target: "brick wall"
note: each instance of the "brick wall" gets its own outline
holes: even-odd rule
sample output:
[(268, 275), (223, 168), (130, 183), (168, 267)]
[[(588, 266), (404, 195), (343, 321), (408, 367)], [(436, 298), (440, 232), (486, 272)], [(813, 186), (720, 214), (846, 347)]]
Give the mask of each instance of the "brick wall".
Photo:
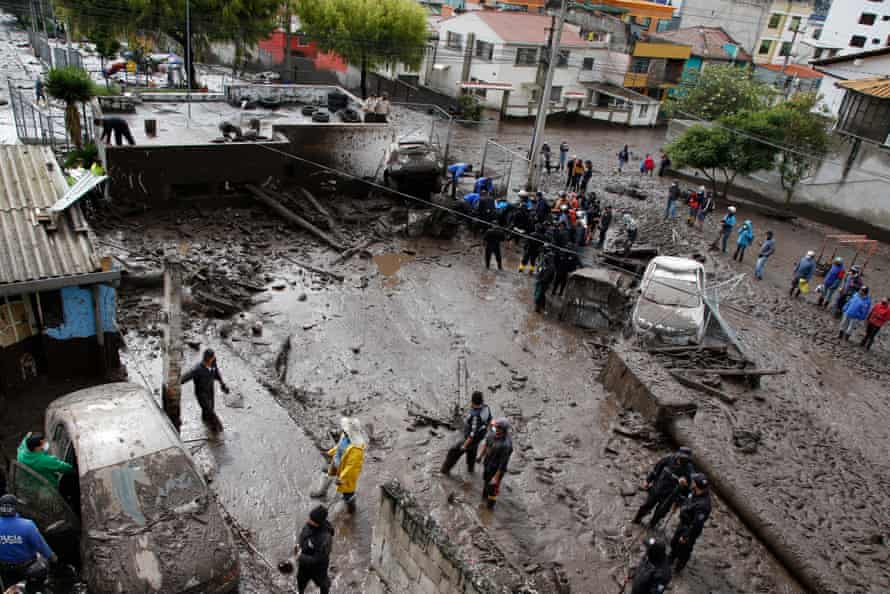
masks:
[(494, 594), (502, 591), (468, 566), (461, 557), (459, 552), (428, 514), (419, 509), (411, 496), (404, 491), (397, 481), (391, 481), (381, 486), (382, 493), (378, 515), (373, 531), (372, 550), (372, 567), (391, 592), (398, 594), (406, 593), (427, 594)]

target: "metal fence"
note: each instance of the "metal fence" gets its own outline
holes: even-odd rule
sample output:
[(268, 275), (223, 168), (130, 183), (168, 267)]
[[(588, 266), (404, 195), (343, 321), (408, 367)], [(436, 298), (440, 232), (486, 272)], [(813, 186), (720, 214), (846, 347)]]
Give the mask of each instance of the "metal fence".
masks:
[[(49, 103), (45, 106), (36, 105), (30, 80), (25, 87), (22, 82), (10, 79), (8, 83), (9, 89), (9, 103), (12, 108), (17, 135), (24, 144), (35, 144), (48, 145), (58, 152), (66, 152), (72, 149), (74, 145), (70, 138), (65, 125), (65, 114), (64, 107)], [(92, 104), (82, 104), (80, 109), (83, 142), (92, 142), (94, 138), (93, 113)]]
[(71, 66), (84, 69), (84, 65), (82, 56), (78, 50), (72, 47), (52, 46), (49, 43), (47, 38), (40, 33), (29, 31), (28, 36), (29, 42), (34, 51), (36, 57), (43, 61), (48, 67), (62, 67)]
[(530, 161), (525, 155), (500, 144), (490, 139), (486, 139), (483, 146), (482, 159), (480, 169), (482, 175), (493, 179), (498, 195), (508, 194), (513, 191), (517, 191), (525, 186), (531, 165)]

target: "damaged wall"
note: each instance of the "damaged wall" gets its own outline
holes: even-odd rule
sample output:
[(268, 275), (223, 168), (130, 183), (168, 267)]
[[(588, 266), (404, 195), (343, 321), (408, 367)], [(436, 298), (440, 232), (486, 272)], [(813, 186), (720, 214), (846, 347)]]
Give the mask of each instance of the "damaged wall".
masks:
[(295, 155), (329, 167), (342, 170), (357, 176), (379, 179), (382, 174), (386, 149), (396, 138), (395, 127), (384, 124), (305, 125), (282, 125), (273, 125), (273, 131), (287, 137), (291, 144), (288, 150)]
[(455, 546), (451, 543), (431, 517), (417, 507), (412, 498), (401, 487), (397, 481), (390, 481), (381, 486), (382, 493), (378, 515), (373, 531), (371, 562), (373, 568), (394, 594), (493, 594), (501, 590), (480, 576), (461, 559)]

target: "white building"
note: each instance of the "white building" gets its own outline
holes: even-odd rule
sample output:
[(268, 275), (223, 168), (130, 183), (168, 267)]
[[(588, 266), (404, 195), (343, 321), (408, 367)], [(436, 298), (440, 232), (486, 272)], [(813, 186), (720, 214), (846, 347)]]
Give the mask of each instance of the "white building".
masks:
[(813, 27), (803, 42), (812, 48), (812, 58), (816, 60), (824, 58), (876, 50), (890, 45), (890, 0), (833, 0), (822, 25)]
[[(434, 52), (427, 52), (427, 86), (448, 95), (475, 94), (486, 108), (498, 110), (509, 116), (535, 116), (543, 83), (543, 68), (539, 68), (541, 55), (546, 48), (551, 20), (549, 16), (518, 12), (483, 10), (444, 19), (438, 25), (439, 42)], [(562, 32), (561, 49), (550, 95), (550, 112), (577, 112), (590, 118), (619, 122), (634, 126), (653, 125), (657, 119), (659, 102), (622, 87), (631, 59), (625, 48), (610, 48), (610, 34), (589, 34), (587, 39), (582, 38), (578, 27), (566, 25)]]
[(834, 115), (838, 117), (839, 112), (846, 90), (839, 87), (838, 83), (854, 80), (870, 79), (879, 76), (890, 76), (890, 47), (885, 47), (881, 49), (837, 56), (813, 61), (811, 66), (824, 75), (819, 90), (821, 96), (820, 107), (824, 107)]

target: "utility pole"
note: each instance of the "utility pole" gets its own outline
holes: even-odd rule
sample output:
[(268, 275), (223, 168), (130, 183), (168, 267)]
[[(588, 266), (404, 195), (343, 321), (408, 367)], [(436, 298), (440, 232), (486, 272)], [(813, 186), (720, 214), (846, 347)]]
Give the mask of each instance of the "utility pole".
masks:
[(567, 0), (561, 0), (559, 16), (552, 38), (548, 68), (546, 75), (544, 87), (540, 98), (531, 149), (527, 186), (530, 191), (536, 188), (540, 170), (540, 161), (538, 157), (543, 143), (546, 120), (549, 110), (549, 103), (555, 67), (558, 60), (562, 31), (566, 20)]
[(798, 34), (802, 32), (800, 23), (793, 30), (793, 35), (790, 48), (788, 53), (784, 58), (783, 67), (781, 71), (783, 88), (783, 94), (786, 100), (790, 96), (791, 90), (791, 85), (788, 80), (786, 75), (786, 71), (789, 65), (791, 54), (794, 49)]
[(190, 98), (192, 87), (192, 50), (190, 20), (190, 4), (189, 0), (186, 0), (186, 63), (187, 89), (187, 126), (190, 127), (191, 115), (191, 96)]
[(180, 382), (182, 359), (182, 265), (178, 257), (170, 255), (165, 259), (164, 268), (164, 323), (162, 403), (164, 409), (177, 431), (181, 429), (181, 386)]

